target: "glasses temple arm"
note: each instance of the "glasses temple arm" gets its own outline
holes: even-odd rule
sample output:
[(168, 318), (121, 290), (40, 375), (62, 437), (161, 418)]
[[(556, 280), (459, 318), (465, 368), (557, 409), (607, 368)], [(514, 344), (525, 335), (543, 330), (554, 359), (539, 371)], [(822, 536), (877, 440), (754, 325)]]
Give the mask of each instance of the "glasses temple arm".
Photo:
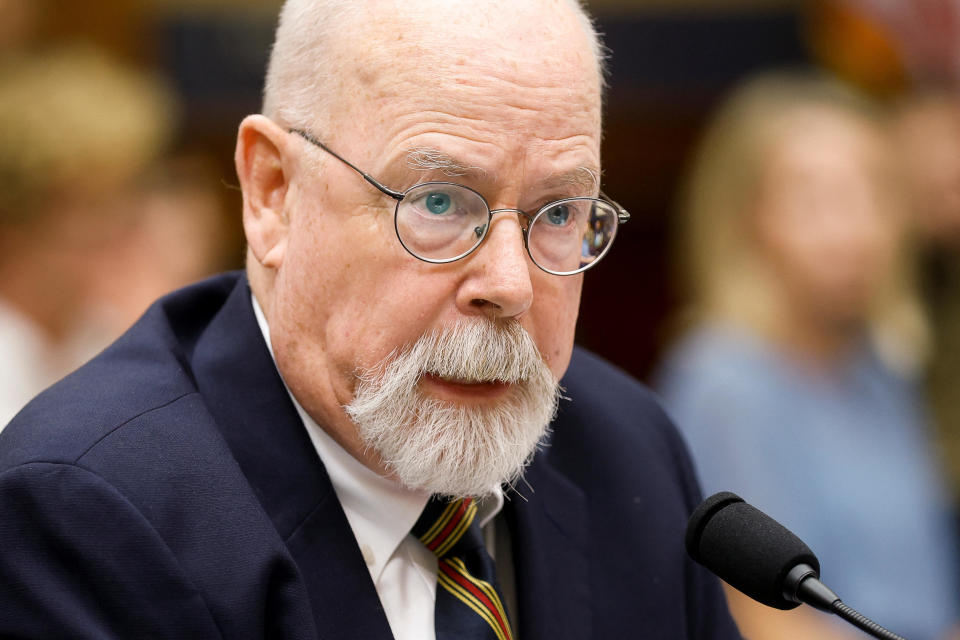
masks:
[(318, 147), (334, 157), (358, 173), (370, 184), (386, 195), (398, 201), (403, 199), (403, 193), (391, 189), (382, 184), (362, 170), (346, 159), (325, 145), (309, 133), (301, 129), (291, 128), (289, 131), (300, 136), (312, 144)]
[(627, 223), (631, 217), (628, 211), (618, 203), (605, 194), (602, 189), (599, 191), (599, 195), (616, 209), (619, 223)]

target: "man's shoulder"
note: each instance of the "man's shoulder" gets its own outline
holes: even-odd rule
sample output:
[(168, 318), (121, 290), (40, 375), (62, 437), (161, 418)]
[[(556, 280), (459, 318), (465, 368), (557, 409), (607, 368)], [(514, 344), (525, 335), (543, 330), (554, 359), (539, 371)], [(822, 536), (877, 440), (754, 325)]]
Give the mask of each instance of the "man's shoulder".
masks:
[(659, 399), (652, 390), (622, 370), (598, 356), (581, 348), (575, 348), (569, 369), (561, 382), (563, 394), (557, 419), (569, 429), (574, 429), (592, 441), (614, 445), (636, 439), (648, 440), (654, 433), (672, 440), (675, 430), (662, 409)]
[[(655, 395), (649, 388), (632, 376), (599, 356), (581, 347), (575, 347), (568, 370), (561, 383), (566, 391), (574, 390), (588, 396), (591, 403), (613, 408), (620, 406), (625, 402), (634, 407), (640, 406), (655, 410), (658, 405)], [(615, 398), (620, 402), (615, 404), (609, 401)]]
[[(276, 445), (279, 419), (309, 444), (308, 436), (276, 399), (286, 400), (264, 344), (255, 350), (258, 333), (244, 280), (227, 275), (162, 298), (128, 333), (87, 365), (36, 398), (0, 435), (0, 556), (0, 582), (26, 586), (0, 599), (0, 634), (36, 637), (249, 637), (251, 629), (271, 629), (286, 637), (313, 637), (309, 596), (285, 541), (322, 500), (322, 469), (306, 474), (277, 472), (280, 464), (296, 465), (299, 448), (288, 444)], [(246, 394), (266, 405), (250, 422), (223, 419), (223, 406)], [(237, 455), (230, 433), (254, 431), (267, 423), (269, 434), (242, 440), (249, 461), (273, 449), (273, 456), (251, 471)], [(263, 396), (264, 384), (251, 383), (238, 363), (248, 362), (277, 388)], [(235, 396), (210, 391), (217, 385), (238, 389)], [(77, 616), (44, 616), (53, 610), (85, 612)], [(250, 606), (251, 594), (271, 606)], [(161, 610), (167, 615), (143, 616), (139, 612)]]
[(616, 481), (616, 485), (622, 487), (641, 482), (651, 486), (672, 485), (678, 489), (688, 507), (700, 498), (687, 448), (672, 422), (661, 407), (658, 397), (647, 387), (629, 375), (601, 358), (582, 349), (575, 349), (570, 368), (563, 380), (564, 396), (554, 423), (548, 454), (553, 461), (581, 479), (585, 485)]
[(31, 462), (73, 463), (124, 430), (159, 419), (174, 427), (188, 423), (188, 417), (203, 412), (190, 364), (191, 349), (209, 320), (238, 281), (238, 274), (224, 274), (173, 293), (157, 301), (132, 328), (96, 357), (36, 397), (0, 433), (0, 471)]

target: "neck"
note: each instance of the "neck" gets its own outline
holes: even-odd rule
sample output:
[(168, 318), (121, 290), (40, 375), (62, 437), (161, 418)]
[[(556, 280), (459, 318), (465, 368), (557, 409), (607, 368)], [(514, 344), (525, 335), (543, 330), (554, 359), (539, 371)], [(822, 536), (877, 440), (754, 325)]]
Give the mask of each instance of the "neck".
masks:
[(854, 348), (862, 333), (863, 328), (860, 322), (846, 321), (809, 310), (811, 309), (785, 309), (773, 324), (770, 334), (774, 342), (800, 361), (817, 369), (831, 369), (845, 359)]

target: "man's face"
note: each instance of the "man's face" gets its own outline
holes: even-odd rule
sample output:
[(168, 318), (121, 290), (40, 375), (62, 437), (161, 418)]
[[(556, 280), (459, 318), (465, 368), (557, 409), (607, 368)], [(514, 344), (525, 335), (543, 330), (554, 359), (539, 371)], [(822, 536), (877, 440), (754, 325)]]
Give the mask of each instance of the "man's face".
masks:
[[(459, 24), (460, 16), (434, 14), (409, 25), (371, 21), (365, 28), (369, 41), (357, 46), (357, 80), (333, 117), (333, 129), (313, 132), (332, 148), (391, 188), (404, 190), (421, 181), (440, 180), (461, 182), (482, 194), (493, 208), (517, 208), (532, 212), (547, 202), (576, 195), (594, 195), (582, 176), (599, 172), (600, 99), (595, 65), (585, 37), (574, 17), (557, 7), (550, 13), (516, 17), (514, 28)], [(467, 258), (448, 264), (425, 263), (405, 252), (394, 233), (394, 203), (341, 163), (326, 155), (317, 174), (307, 171), (309, 156), (323, 153), (302, 140), (294, 148), (303, 154), (302, 168), (290, 197), (290, 230), (268, 313), (278, 366), (295, 397), (347, 449), (374, 469), (382, 466), (375, 453), (364, 449), (343, 409), (356, 397), (358, 373), (374, 369), (425, 335), (476, 320), (515, 321), (528, 333), (554, 378), (559, 380), (569, 363), (583, 277), (545, 274), (529, 260), (517, 214), (496, 214), (484, 244)], [(454, 406), (483, 407), (505, 402), (512, 393), (510, 384), (456, 380), (427, 374), (417, 382), (421, 396)], [(455, 170), (425, 169), (440, 155), (461, 168)], [(539, 19), (539, 29), (520, 28), (531, 18)], [(438, 37), (437, 23), (450, 26)]]

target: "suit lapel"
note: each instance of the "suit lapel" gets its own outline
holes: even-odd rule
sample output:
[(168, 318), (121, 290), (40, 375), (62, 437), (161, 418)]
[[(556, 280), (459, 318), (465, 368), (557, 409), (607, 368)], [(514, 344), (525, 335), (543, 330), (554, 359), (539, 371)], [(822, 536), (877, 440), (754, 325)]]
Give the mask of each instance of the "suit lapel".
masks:
[(331, 491), (286, 542), (299, 567), (310, 596), (319, 636), (325, 640), (355, 640), (359, 638), (375, 640), (392, 640), (393, 636), (358, 546), (335, 494)]
[(512, 536), (519, 614), (518, 636), (523, 640), (582, 640), (591, 637), (589, 566), (585, 552), (588, 542), (586, 500), (583, 491), (550, 464), (547, 449), (542, 450), (525, 474), (526, 483), (521, 482), (518, 491), (509, 493), (510, 501), (505, 509)]
[(293, 405), (267, 349), (253, 313), (247, 281), (242, 275), (222, 308), (199, 338), (191, 359), (197, 385), (242, 471), (296, 562), (307, 587), (319, 637), (326, 639), (392, 639), (392, 634), (358, 546), (324, 468)]

